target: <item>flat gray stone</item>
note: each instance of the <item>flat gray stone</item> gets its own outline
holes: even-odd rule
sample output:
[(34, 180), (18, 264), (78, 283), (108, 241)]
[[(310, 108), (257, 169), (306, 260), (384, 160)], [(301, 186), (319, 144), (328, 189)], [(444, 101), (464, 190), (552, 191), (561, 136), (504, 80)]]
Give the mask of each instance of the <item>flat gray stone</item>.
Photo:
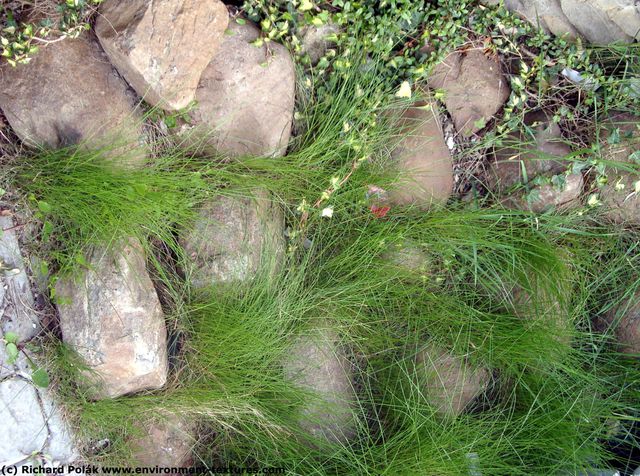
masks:
[(28, 340), (35, 336), (40, 330), (39, 318), (35, 310), (35, 302), (23, 257), (20, 248), (14, 219), (8, 216), (0, 216), (0, 226), (4, 231), (0, 236), (0, 329), (2, 333), (13, 332), (17, 334), (20, 340)]
[(48, 436), (47, 424), (41, 407), (36, 389), (28, 382), (19, 378), (10, 378), (0, 382), (0, 420), (2, 424), (2, 432), (3, 436), (0, 440), (0, 462), (8, 464), (21, 462), (36, 452), (41, 452), (45, 447)]

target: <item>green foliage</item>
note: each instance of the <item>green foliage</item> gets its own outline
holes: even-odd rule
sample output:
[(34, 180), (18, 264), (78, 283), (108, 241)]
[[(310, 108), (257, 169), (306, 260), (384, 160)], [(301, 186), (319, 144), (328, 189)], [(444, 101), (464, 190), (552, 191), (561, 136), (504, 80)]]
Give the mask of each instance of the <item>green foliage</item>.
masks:
[(45, 10), (45, 18), (36, 23), (20, 19), (39, 12), (31, 12), (28, 6), (23, 6), (22, 10), (14, 11), (7, 6), (0, 6), (0, 45), (2, 49), (0, 56), (5, 59), (8, 64), (14, 67), (20, 64), (28, 64), (40, 46), (67, 38), (75, 38), (90, 27), (88, 21), (95, 8), (102, 0), (50, 0), (49, 4), (42, 2), (50, 8), (55, 6), (55, 11)]

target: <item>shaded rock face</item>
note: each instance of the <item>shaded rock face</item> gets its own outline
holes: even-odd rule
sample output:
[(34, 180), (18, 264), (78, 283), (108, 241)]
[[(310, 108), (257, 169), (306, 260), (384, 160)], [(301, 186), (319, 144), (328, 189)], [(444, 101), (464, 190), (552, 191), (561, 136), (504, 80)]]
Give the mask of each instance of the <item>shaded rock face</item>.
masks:
[(457, 131), (464, 136), (469, 136), (483, 128), (485, 122), (489, 121), (510, 96), (510, 87), (501, 70), (500, 64), (489, 58), (480, 50), (473, 50), (466, 52), (455, 52), (433, 68), (427, 83), (431, 89), (443, 89), (445, 93), (444, 102), (447, 109), (453, 119)]
[(581, 34), (590, 42), (600, 44), (606, 44), (617, 41), (630, 42), (636, 39), (640, 39), (640, 5), (634, 0), (560, 0), (562, 10)]
[[(505, 0), (503, 5), (510, 10), (517, 13), (535, 26), (539, 26), (549, 32), (559, 36), (567, 35), (572, 38), (582, 36), (592, 43), (606, 44), (617, 41), (630, 42), (640, 37), (640, 5), (634, 0)], [(499, 0), (485, 0), (480, 2), (487, 5), (499, 5)]]
[(564, 210), (574, 206), (579, 205), (584, 183), (583, 176), (579, 173), (573, 173), (564, 177), (564, 182), (562, 186), (556, 186), (552, 184), (545, 184), (534, 188), (527, 194), (505, 202), (506, 205), (510, 205), (518, 209), (529, 210), (535, 213), (542, 213), (552, 209), (559, 210)]
[[(568, 37), (574, 38), (580, 35), (574, 27), (563, 11), (559, 0), (504, 0), (504, 4), (507, 9), (518, 14), (532, 24), (558, 36), (568, 35)], [(481, 0), (481, 3), (487, 5), (499, 5), (501, 0)]]
[(63, 341), (73, 347), (85, 361), (92, 372), (86, 377), (96, 385), (96, 398), (114, 397), (143, 390), (161, 388), (166, 381), (168, 368), (166, 334), (164, 318), (158, 297), (146, 269), (145, 258), (141, 245), (133, 239), (120, 250), (111, 254), (101, 250), (94, 250), (87, 260), (91, 270), (84, 270), (78, 277), (59, 280), (56, 286), (56, 294), (65, 302), (58, 305)]
[(253, 197), (219, 197), (203, 205), (195, 224), (181, 239), (181, 243), (185, 250), (190, 267), (187, 271), (191, 283), (196, 289), (224, 283), (243, 282), (253, 278), (262, 266), (270, 270), (276, 270), (284, 255), (284, 217), (282, 212), (271, 200), (269, 193), (262, 191), (255, 191)]
[[(608, 218), (617, 223), (627, 223), (640, 224), (640, 197), (635, 191), (636, 183), (640, 178), (640, 174), (634, 171), (624, 170), (611, 166), (607, 168), (608, 183), (600, 189), (600, 198), (604, 206), (604, 213)], [(634, 162), (630, 156), (640, 150), (640, 117), (625, 113), (619, 113), (611, 116), (606, 122), (606, 126), (600, 135), (601, 153), (604, 160), (619, 162), (622, 166)]]
[(135, 109), (135, 101), (126, 84), (113, 69), (98, 44), (88, 34), (76, 39), (68, 39), (43, 47), (28, 65), (20, 65), (14, 69), (6, 65), (1, 69), (2, 81), (0, 85), (0, 107), (17, 135), (24, 141), (32, 145), (40, 145), (56, 148), (85, 142), (88, 147), (116, 147), (118, 156), (128, 153), (136, 156), (141, 153), (131, 151), (139, 145), (141, 135), (140, 116)]
[(340, 347), (338, 335), (330, 328), (318, 326), (308, 335), (300, 336), (293, 344), (287, 356), (284, 367), (287, 378), (304, 389), (313, 393), (315, 398), (310, 400), (302, 410), (300, 425), (303, 431), (311, 435), (316, 439), (333, 443), (338, 442), (344, 443), (355, 435), (356, 430), (355, 426), (354, 409), (356, 398), (353, 386), (354, 369)]
[(486, 391), (491, 380), (491, 375), (487, 369), (472, 366), (463, 359), (435, 346), (430, 346), (417, 353), (416, 361), (419, 383), (423, 389), (425, 396), (441, 416), (456, 416), (463, 412), (470, 403)]
[(514, 186), (531, 180), (541, 174), (548, 174), (552, 175), (564, 172), (567, 165), (559, 160), (571, 153), (571, 148), (563, 142), (560, 127), (556, 124), (544, 113), (539, 111), (526, 114), (524, 118), (524, 127), (520, 132), (512, 134), (506, 141), (507, 146), (496, 151), (491, 161), (488, 176), (488, 187), (503, 192)]
[(414, 204), (423, 208), (427, 208), (432, 204), (445, 202), (451, 194), (453, 186), (453, 161), (449, 150), (445, 142), (441, 125), (434, 109), (435, 105), (422, 102), (406, 110), (400, 119), (399, 126), (401, 133), (407, 134), (396, 147), (392, 155), (402, 175), (399, 183), (390, 191), (388, 196), (390, 203), (397, 205), (407, 205)]
[(596, 320), (596, 327), (603, 332), (611, 328), (622, 352), (630, 354), (640, 354), (640, 293), (636, 293), (629, 301), (623, 303), (619, 306)]
[(527, 192), (518, 192), (502, 201), (505, 206), (541, 213), (552, 208), (563, 209), (579, 203), (584, 181), (581, 173), (564, 174), (568, 164), (561, 160), (571, 152), (571, 148), (563, 142), (561, 131), (558, 125), (553, 123), (551, 117), (540, 111), (525, 114), (523, 130), (511, 135), (506, 141), (506, 146), (496, 151), (491, 159), (487, 175), (487, 187), (501, 195), (508, 193), (515, 186), (530, 183), (539, 177), (545, 177), (550, 180), (556, 174), (560, 179), (555, 182), (534, 186)]
[(285, 154), (291, 132), (295, 95), (295, 70), (293, 62), (285, 47), (276, 43), (269, 43), (269, 47), (257, 47), (250, 44), (259, 37), (260, 31), (252, 24), (240, 25), (233, 21), (229, 26), (230, 34), (225, 37), (220, 50), (213, 58), (202, 75), (196, 93), (197, 107), (190, 113), (192, 125), (183, 127), (181, 133), (207, 153), (219, 152), (232, 156), (253, 155), (280, 156)]
[(173, 415), (164, 415), (162, 420), (150, 422), (144, 427), (144, 435), (130, 441), (130, 445), (133, 451), (133, 458), (139, 466), (187, 467), (193, 464), (192, 448), (195, 443), (195, 438), (191, 426), (179, 416)]
[(301, 53), (309, 55), (309, 60), (313, 66), (325, 55), (332, 44), (330, 37), (337, 34), (339, 31), (339, 27), (337, 25), (330, 23), (319, 26), (310, 25), (305, 27), (301, 33)]
[(186, 107), (194, 99), (196, 87), (203, 71), (219, 47), (228, 24), (228, 13), (223, 3), (218, 0), (199, 1), (195, 0), (132, 0), (124, 2), (117, 0), (106, 0), (101, 4), (95, 27), (99, 40), (112, 63), (140, 96), (153, 106), (158, 106), (168, 110), (178, 110)]

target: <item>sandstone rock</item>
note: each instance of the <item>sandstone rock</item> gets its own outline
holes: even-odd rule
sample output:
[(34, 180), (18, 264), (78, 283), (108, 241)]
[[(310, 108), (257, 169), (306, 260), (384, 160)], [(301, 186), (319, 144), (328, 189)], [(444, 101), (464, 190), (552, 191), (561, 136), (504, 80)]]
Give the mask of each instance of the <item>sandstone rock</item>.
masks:
[[(507, 9), (520, 15), (534, 25), (539, 26), (549, 32), (559, 36), (567, 35), (571, 38), (582, 36), (592, 43), (606, 44), (617, 41), (630, 42), (640, 38), (640, 5), (634, 0), (505, 0), (504, 4)], [(496, 5), (501, 3), (497, 0), (485, 0), (480, 3), (487, 5)]]
[(403, 176), (400, 181), (389, 193), (389, 202), (398, 205), (405, 205), (414, 204), (423, 208), (427, 208), (432, 204), (446, 202), (452, 192), (453, 184), (453, 160), (444, 139), (442, 129), (433, 105), (428, 103), (420, 102), (414, 107), (408, 108), (403, 114), (398, 124), (401, 134), (407, 134), (396, 147), (393, 153), (393, 157)]
[(456, 356), (433, 345), (430, 345), (417, 354), (416, 361), (419, 383), (424, 390), (425, 396), (441, 416), (456, 416), (463, 412), (467, 406), (487, 389), (491, 379), (489, 371), (480, 367), (475, 367), (468, 363), (463, 358)]
[(500, 64), (484, 55), (481, 50), (472, 50), (467, 52), (454, 52), (443, 61), (434, 67), (428, 80), (428, 87), (435, 89), (443, 89), (445, 93), (444, 102), (447, 109), (454, 121), (457, 131), (463, 135), (468, 136), (483, 128), (483, 124), (491, 119), (509, 97), (510, 89), (508, 82), (502, 74)]
[(17, 230), (13, 218), (8, 216), (0, 216), (0, 230), (7, 230), (0, 233), (0, 333), (12, 332), (18, 335), (19, 340), (26, 341), (35, 336), (40, 330), (40, 322), (35, 310), (35, 302), (25, 265), (18, 241)]
[[(539, 27), (558, 36), (567, 36), (572, 39), (580, 35), (564, 13), (560, 5), (560, 0), (505, 0), (504, 4), (507, 9), (521, 16), (534, 26)], [(500, 0), (486, 0), (480, 2), (486, 5), (498, 5)]]
[(58, 305), (63, 340), (77, 351), (92, 371), (87, 378), (96, 385), (96, 398), (113, 397), (148, 389), (156, 389), (163, 386), (167, 377), (167, 353), (166, 332), (163, 313), (155, 290), (147, 272), (144, 253), (140, 244), (133, 239), (117, 252), (94, 250), (87, 259), (90, 269), (82, 271), (78, 277), (59, 280), (56, 286), (56, 295), (65, 302)]
[(307, 54), (312, 65), (317, 64), (320, 59), (324, 56), (332, 43), (328, 38), (339, 33), (339, 28), (337, 25), (330, 23), (319, 26), (310, 25), (305, 27), (301, 33), (301, 54)]
[[(605, 215), (613, 221), (619, 223), (629, 222), (635, 224), (640, 224), (640, 196), (635, 191), (636, 182), (640, 179), (640, 174), (634, 171), (621, 169), (611, 166), (607, 168), (608, 183), (600, 189), (600, 198), (604, 206)], [(622, 166), (634, 162), (631, 155), (636, 152), (640, 151), (640, 117), (625, 113), (613, 114), (608, 120), (606, 129), (602, 131), (600, 138), (601, 154), (606, 161), (619, 162)]]
[(495, 151), (491, 161), (487, 179), (487, 186), (501, 194), (516, 185), (530, 181), (540, 174), (552, 175), (564, 172), (567, 166), (557, 159), (561, 159), (571, 153), (571, 148), (563, 142), (560, 127), (551, 120), (544, 112), (533, 112), (525, 115), (523, 130), (510, 136), (506, 141), (505, 147)]
[(201, 208), (198, 219), (192, 229), (187, 232), (180, 241), (190, 262), (190, 268), (187, 273), (194, 288), (204, 288), (217, 284), (246, 281), (256, 276), (259, 269), (276, 270), (283, 257), (284, 249), (284, 220), (282, 211), (272, 202), (268, 193), (264, 191), (255, 191), (253, 197), (219, 197), (205, 204)]
[(150, 104), (169, 110), (178, 110), (186, 107), (193, 100), (200, 76), (219, 47), (228, 24), (228, 13), (223, 3), (218, 0), (199, 1), (195, 0), (132, 0), (124, 2), (117, 0), (105, 0), (101, 5), (95, 27), (96, 33), (105, 51), (117, 69), (138, 93)]
[(97, 43), (86, 34), (77, 39), (68, 39), (43, 47), (28, 65), (20, 65), (15, 68), (4, 66), (0, 72), (2, 76), (0, 87), (0, 107), (16, 133), (21, 139), (32, 145), (42, 145), (54, 148), (83, 143), (92, 148), (109, 147), (116, 156), (131, 155), (130, 160), (138, 160), (144, 155), (138, 148), (141, 141), (140, 116), (134, 108), (135, 100), (124, 82), (113, 69)]
[(175, 415), (163, 414), (161, 418), (147, 423), (144, 428), (144, 435), (137, 437), (129, 443), (133, 451), (133, 457), (138, 466), (188, 467), (193, 463), (192, 450), (195, 440), (192, 427), (182, 418)]
[(229, 27), (230, 35), (226, 36), (221, 48), (203, 73), (196, 93), (197, 107), (190, 114), (190, 126), (184, 126), (181, 132), (192, 142), (199, 146), (207, 153), (221, 152), (233, 156), (251, 155), (280, 156), (285, 154), (291, 131), (295, 96), (295, 70), (293, 62), (285, 46), (272, 42), (267, 46), (257, 47), (251, 44), (259, 35), (259, 30), (251, 24), (240, 25), (232, 21)]
[(316, 439), (321, 440), (344, 443), (355, 435), (354, 407), (356, 400), (353, 384), (354, 369), (340, 348), (338, 335), (330, 328), (323, 325), (315, 328), (310, 334), (299, 337), (293, 344), (284, 364), (285, 373), (288, 379), (316, 396), (304, 408), (300, 417), (300, 427)]
[(598, 44), (607, 44), (618, 41), (627, 42), (633, 41), (634, 37), (640, 38), (640, 8), (634, 0), (561, 0), (560, 3), (563, 11), (577, 29), (588, 41)]
[(596, 327), (603, 332), (611, 328), (622, 352), (630, 354), (640, 354), (640, 291), (629, 300), (606, 314), (596, 321)]

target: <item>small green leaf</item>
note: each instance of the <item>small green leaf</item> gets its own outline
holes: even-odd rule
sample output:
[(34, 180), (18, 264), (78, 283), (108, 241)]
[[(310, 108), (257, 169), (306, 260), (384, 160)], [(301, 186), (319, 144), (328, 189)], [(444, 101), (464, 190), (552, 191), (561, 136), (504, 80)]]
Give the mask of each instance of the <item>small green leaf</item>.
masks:
[(15, 344), (18, 340), (18, 336), (16, 333), (12, 332), (6, 332), (3, 338), (5, 342)]
[(45, 201), (38, 201), (38, 206), (39, 210), (43, 213), (50, 213), (53, 209), (53, 208), (50, 204)]
[(42, 240), (46, 242), (47, 241), (48, 241), (53, 231), (53, 224), (49, 221), (45, 221), (43, 225), (42, 234)]
[(6, 346), (7, 359), (7, 363), (10, 364), (14, 364), (17, 359), (19, 351), (15, 343), (8, 343)]
[(236, 18), (235, 20), (237, 24), (241, 25), (245, 25), (247, 21), (242, 18)]
[(85, 258), (82, 254), (77, 254), (75, 257), (75, 262), (82, 266), (88, 267), (88, 264)]
[(49, 376), (47, 372), (42, 368), (38, 368), (33, 372), (32, 377), (33, 383), (38, 386), (45, 388), (49, 386), (50, 382)]
[(630, 154), (629, 157), (630, 161), (637, 163), (635, 164), (640, 164), (640, 150), (639, 150)]
[(615, 128), (613, 129), (612, 129), (607, 140), (608, 143), (613, 145), (621, 143), (620, 142), (620, 132), (619, 128)]
[(313, 8), (313, 4), (311, 1), (307, 0), (302, 0), (299, 7), (298, 6), (298, 10), (304, 12), (312, 9)]
[(474, 122), (474, 126), (478, 129), (484, 129), (486, 126), (486, 119), (483, 117), (475, 121)]

